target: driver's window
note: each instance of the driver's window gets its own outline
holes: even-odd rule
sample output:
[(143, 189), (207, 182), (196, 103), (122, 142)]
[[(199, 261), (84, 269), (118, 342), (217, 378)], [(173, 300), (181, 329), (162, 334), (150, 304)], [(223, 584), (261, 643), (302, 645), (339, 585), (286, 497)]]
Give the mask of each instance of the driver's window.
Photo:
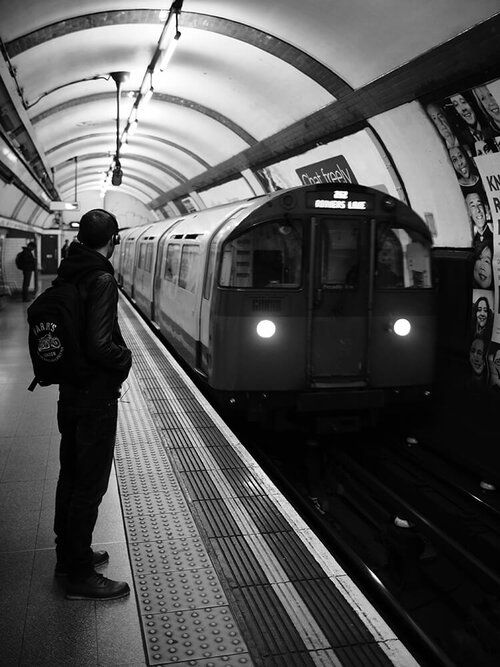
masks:
[(321, 262), (321, 280), (322, 284), (334, 289), (354, 289), (358, 286), (359, 274), (359, 223), (352, 220), (325, 220), (322, 225)]
[(224, 287), (255, 288), (259, 289), (296, 288), (300, 286), (302, 261), (302, 225), (298, 222), (279, 220), (260, 224), (228, 242), (223, 246), (221, 267), (219, 277), (219, 284)]

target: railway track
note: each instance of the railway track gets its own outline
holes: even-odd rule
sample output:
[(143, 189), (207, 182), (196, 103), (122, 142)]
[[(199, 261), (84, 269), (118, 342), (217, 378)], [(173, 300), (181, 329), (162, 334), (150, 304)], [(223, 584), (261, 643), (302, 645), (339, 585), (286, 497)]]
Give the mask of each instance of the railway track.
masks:
[(339, 559), (346, 570), (379, 609), (424, 665), (491, 666), (500, 664), (500, 575), (497, 564), (500, 547), (500, 515), (495, 504), (461, 485), (451, 483), (452, 471), (443, 464), (440, 469), (423, 451), (398, 451), (390, 447), (361, 447), (351, 440), (343, 446), (303, 441), (276, 443), (276, 436), (265, 442), (251, 446), (252, 452)]

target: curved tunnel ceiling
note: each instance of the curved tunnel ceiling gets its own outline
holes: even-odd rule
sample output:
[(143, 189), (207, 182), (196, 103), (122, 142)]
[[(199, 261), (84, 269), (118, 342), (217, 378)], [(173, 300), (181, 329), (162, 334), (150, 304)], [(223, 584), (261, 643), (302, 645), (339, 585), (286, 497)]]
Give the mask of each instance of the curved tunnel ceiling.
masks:
[[(363, 0), (317, 0), (310, 9), (300, 0), (255, 0), (243, 3), (236, 0), (185, 0), (179, 15), (180, 38), (174, 56), (165, 71), (152, 74), (154, 93), (150, 103), (138, 112), (138, 132), (130, 138), (121, 158), (125, 191), (154, 208), (166, 203), (166, 192), (172, 196), (223, 178), (229, 172), (264, 161), (280, 150), (284, 151), (308, 137), (313, 141), (321, 126), (332, 132), (361, 121), (390, 101), (376, 95), (378, 82), (409, 61), (425, 57), (432, 60), (432, 50), (456, 39), (463, 32), (496, 15), (498, 0), (443, 0), (439, 3), (420, 3), (407, 0), (382, 0), (374, 5)], [(75, 156), (78, 160), (80, 189), (98, 191), (115, 151), (116, 95), (110, 72), (130, 71), (130, 80), (122, 85), (121, 126), (123, 130), (148, 67), (156, 51), (169, 7), (155, 1), (121, 0), (119, 4), (97, 0), (69, 3), (65, 0), (0, 1), (0, 31), (4, 57), (16, 80), (10, 82), (10, 92), (17, 92), (20, 115), (45, 164), (53, 172), (55, 185), (61, 196), (71, 196)], [(2, 70), (2, 78), (7, 79), (8, 66)]]

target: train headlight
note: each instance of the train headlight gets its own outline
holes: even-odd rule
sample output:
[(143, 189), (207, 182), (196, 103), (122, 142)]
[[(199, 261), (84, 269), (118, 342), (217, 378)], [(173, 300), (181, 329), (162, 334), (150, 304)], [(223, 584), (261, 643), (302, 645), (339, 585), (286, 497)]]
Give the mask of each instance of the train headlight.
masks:
[(392, 328), (395, 334), (402, 337), (406, 336), (410, 333), (411, 329), (411, 325), (409, 321), (405, 318), (401, 318), (395, 321)]
[(276, 330), (276, 326), (273, 321), (267, 320), (261, 320), (257, 325), (256, 330), (258, 335), (263, 338), (270, 338), (275, 334)]

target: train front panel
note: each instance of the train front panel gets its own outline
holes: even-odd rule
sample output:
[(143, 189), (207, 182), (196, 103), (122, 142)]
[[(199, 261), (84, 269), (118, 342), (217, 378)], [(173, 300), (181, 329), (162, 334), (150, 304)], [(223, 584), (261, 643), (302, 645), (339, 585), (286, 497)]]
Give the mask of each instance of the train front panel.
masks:
[(288, 394), (288, 402), (300, 411), (372, 408), (381, 408), (393, 389), (432, 384), (435, 340), (434, 292), (430, 272), (430, 237), (423, 222), (408, 208), (393, 198), (361, 186), (342, 186), (342, 190), (324, 186), (282, 192), (253, 214), (220, 245), (214, 281), (214, 297), (211, 304), (210, 347), (203, 351), (209, 383), (213, 388), (226, 392), (260, 392), (267, 400), (272, 393)]

